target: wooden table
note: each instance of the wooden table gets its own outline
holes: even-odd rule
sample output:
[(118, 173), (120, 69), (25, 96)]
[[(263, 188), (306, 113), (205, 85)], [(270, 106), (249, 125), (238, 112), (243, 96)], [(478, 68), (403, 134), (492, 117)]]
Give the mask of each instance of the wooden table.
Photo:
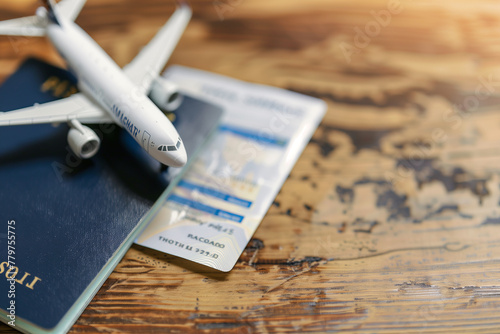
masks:
[[(211, 1), (193, 0), (194, 17), (170, 62), (219, 73), (244, 80), (281, 87), (325, 99), (329, 110), (235, 268), (229, 273), (217, 272), (137, 245), (132, 247), (73, 327), (72, 332), (204, 332), (245, 333), (351, 331), (356, 332), (500, 332), (500, 114), (497, 109), (500, 86), (500, 5), (497, 1), (459, 0), (451, 2), (396, 0), (353, 1), (217, 0)], [(121, 65), (127, 64), (174, 10), (172, 0), (89, 0), (77, 22)], [(24, 57), (32, 54), (62, 66), (62, 62), (45, 39), (0, 38), (0, 80), (14, 71)], [(35, 0), (13, 0), (0, 2), (0, 20), (32, 14), (36, 7)], [(0, 333), (11, 332), (3, 324)]]

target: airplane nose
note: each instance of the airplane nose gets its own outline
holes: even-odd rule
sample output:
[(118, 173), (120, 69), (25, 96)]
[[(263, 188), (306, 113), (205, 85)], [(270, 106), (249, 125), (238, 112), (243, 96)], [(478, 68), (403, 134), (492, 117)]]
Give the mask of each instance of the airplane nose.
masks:
[(179, 150), (174, 154), (173, 155), (172, 162), (170, 165), (170, 166), (175, 167), (183, 167), (187, 162), (187, 154), (185, 150), (184, 146), (181, 146)]

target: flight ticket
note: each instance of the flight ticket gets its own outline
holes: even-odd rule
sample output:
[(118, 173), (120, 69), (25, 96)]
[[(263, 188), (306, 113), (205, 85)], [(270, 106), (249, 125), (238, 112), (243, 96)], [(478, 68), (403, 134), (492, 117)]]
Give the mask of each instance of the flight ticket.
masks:
[(173, 191), (166, 197), (159, 198), (164, 203), (158, 213), (136, 241), (138, 244), (187, 259), (226, 272), (232, 269), (263, 218), (303, 149), (307, 144), (326, 111), (326, 104), (321, 100), (278, 88), (248, 83), (207, 72), (174, 65), (165, 72), (163, 76), (179, 85), (180, 91), (221, 106), (225, 109), (225, 114), (217, 131), (195, 161), (190, 166)]

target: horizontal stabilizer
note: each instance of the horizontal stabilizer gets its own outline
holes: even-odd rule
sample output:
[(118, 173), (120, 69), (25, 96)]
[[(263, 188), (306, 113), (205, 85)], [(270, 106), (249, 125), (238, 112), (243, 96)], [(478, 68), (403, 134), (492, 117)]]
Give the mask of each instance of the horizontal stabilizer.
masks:
[(41, 23), (39, 17), (35, 16), (30, 16), (28, 17), (18, 18), (4, 21), (0, 21), (0, 35), (23, 36), (45, 36), (45, 28)]
[[(3, 21), (0, 21), (0, 35), (21, 36), (45, 36), (45, 24), (41, 18), (37, 16), (29, 16), (20, 18)], [(47, 5), (50, 13), (56, 8), (57, 14), (68, 20), (74, 21), (82, 9), (86, 1), (87, 0), (63, 0), (56, 4), (52, 1), (47, 1)], [(55, 15), (53, 19), (57, 19)]]

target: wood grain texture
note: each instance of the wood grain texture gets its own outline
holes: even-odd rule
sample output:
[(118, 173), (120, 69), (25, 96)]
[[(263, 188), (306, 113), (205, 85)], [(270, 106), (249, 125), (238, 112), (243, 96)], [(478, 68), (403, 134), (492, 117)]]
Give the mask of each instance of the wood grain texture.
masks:
[[(272, 85), (322, 98), (328, 103), (328, 112), (234, 270), (225, 274), (138, 246), (132, 247), (71, 330), (75, 333), (110, 332), (237, 333), (316, 332), (335, 331), (397, 333), (499, 332), (500, 296), (500, 120), (499, 106), (500, 74), (500, 5), (497, 1), (400, 1), (400, 7), (390, 7), (394, 1), (373, 0), (292, 2), (283, 0), (193, 0), (194, 17), (169, 63), (198, 68), (257, 83)], [(89, 0), (77, 21), (123, 67), (154, 34), (174, 9), (172, 0)], [(35, 55), (56, 64), (63, 64), (46, 40), (0, 37), (0, 79), (12, 73), (25, 56)], [(37, 5), (31, 0), (1, 1), (0, 20), (31, 14)], [(12, 331), (7, 326), (0, 326), (0, 334)]]

